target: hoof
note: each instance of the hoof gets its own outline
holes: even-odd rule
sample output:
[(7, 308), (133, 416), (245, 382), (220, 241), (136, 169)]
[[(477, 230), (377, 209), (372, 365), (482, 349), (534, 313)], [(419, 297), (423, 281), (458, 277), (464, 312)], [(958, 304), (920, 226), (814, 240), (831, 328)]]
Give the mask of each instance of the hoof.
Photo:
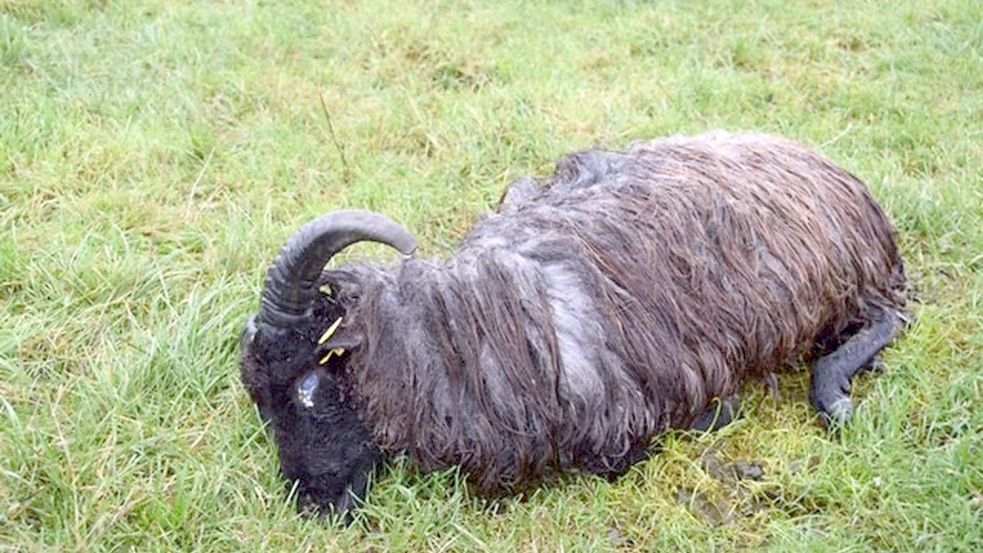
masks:
[(829, 407), (820, 411), (820, 419), (826, 429), (831, 430), (837, 430), (849, 422), (853, 415), (854, 408), (852, 400), (848, 397), (844, 396), (831, 403)]
[(706, 412), (693, 422), (690, 428), (702, 432), (712, 432), (728, 425), (740, 416), (740, 398), (736, 394), (722, 400), (716, 401), (714, 405)]
[(881, 360), (879, 356), (872, 359), (869, 363), (862, 367), (863, 371), (874, 374), (881, 374), (886, 372), (886, 366)]

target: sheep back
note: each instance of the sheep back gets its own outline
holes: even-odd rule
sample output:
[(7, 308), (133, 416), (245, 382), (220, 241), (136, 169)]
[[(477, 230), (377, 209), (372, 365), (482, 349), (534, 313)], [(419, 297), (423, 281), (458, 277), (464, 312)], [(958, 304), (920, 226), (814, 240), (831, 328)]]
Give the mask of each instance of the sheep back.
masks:
[(536, 188), (522, 180), (522, 190), (479, 224), (446, 262), (411, 258), (387, 274), (365, 265), (352, 268), (369, 283), (349, 320), (365, 338), (366, 348), (351, 358), (347, 369), (374, 439), (388, 453), (406, 452), (426, 470), (460, 464), (482, 491), (509, 490), (555, 468), (578, 467), (592, 472), (621, 471), (636, 460), (652, 438), (672, 427), (686, 427), (714, 398), (730, 396), (747, 378), (758, 377), (813, 356), (817, 343), (863, 321), (869, 305), (904, 311), (905, 276), (889, 220), (861, 181), (815, 152), (790, 141), (767, 136), (718, 134), (638, 143), (623, 152), (588, 150), (560, 160), (553, 176)]

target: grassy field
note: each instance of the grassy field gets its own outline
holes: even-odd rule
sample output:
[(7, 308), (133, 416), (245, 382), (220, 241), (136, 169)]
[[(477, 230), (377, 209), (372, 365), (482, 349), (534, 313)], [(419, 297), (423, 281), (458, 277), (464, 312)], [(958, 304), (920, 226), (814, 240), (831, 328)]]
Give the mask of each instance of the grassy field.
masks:
[[(983, 544), (983, 6), (979, 1), (529, 2), (421, 2), (0, 0), (0, 550), (567, 551), (642, 550), (979, 551)], [(659, 454), (614, 484), (582, 476), (544, 487), (527, 497), (493, 502), (474, 497), (454, 472), (424, 476), (402, 462), (380, 479), (355, 525), (345, 529), (297, 517), (280, 483), (274, 449), (238, 380), (237, 340), (245, 319), (256, 307), (265, 269), (284, 239), (307, 220), (330, 209), (361, 207), (388, 213), (420, 236), (425, 255), (444, 256), (514, 177), (546, 174), (559, 155), (593, 145), (621, 147), (632, 139), (717, 128), (763, 130), (802, 139), (866, 180), (895, 222), (918, 296), (917, 321), (885, 357), (887, 373), (858, 381), (856, 419), (838, 438), (827, 437), (814, 420), (804, 371), (782, 376), (778, 402), (755, 384), (745, 389), (747, 417), (716, 435), (668, 435)], [(355, 255), (390, 256), (381, 248), (359, 247)]]

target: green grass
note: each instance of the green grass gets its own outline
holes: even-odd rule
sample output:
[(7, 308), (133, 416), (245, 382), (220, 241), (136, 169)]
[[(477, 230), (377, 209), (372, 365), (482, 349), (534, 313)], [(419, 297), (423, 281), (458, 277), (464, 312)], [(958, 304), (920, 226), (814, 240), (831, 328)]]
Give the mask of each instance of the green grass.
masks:
[[(0, 550), (468, 550), (509, 551), (641, 550), (978, 551), (983, 545), (983, 4), (975, 1), (641, 2), (403, 2), (0, 0)], [(516, 176), (546, 174), (559, 155), (595, 144), (618, 148), (633, 139), (716, 128), (757, 129), (809, 142), (866, 180), (894, 220), (918, 295), (917, 322), (886, 355), (887, 373), (859, 380), (857, 417), (839, 438), (828, 438), (814, 422), (804, 371), (784, 376), (777, 402), (753, 383), (746, 388), (747, 417), (717, 435), (669, 435), (660, 453), (615, 483), (574, 476), (522, 498), (493, 502), (474, 497), (453, 472), (425, 476), (400, 463), (376, 484), (358, 522), (347, 530), (297, 517), (279, 481), (275, 451), (238, 380), (236, 342), (245, 319), (256, 307), (266, 265), (293, 230), (317, 214), (347, 206), (388, 212), (420, 236), (425, 254), (443, 256)], [(760, 463), (762, 479), (734, 481), (713, 467), (741, 461)], [(391, 255), (366, 246), (356, 255)]]

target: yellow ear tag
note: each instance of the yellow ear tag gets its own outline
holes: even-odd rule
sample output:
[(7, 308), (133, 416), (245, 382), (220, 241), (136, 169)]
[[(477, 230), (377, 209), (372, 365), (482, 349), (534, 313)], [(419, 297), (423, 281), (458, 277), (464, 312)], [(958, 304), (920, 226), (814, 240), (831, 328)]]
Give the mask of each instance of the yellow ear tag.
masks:
[(330, 296), (331, 296), (332, 292), (332, 287), (328, 284), (326, 284), (320, 287), (319, 286), (319, 291), (324, 294)]
[(319, 345), (323, 344), (336, 332), (340, 325), (343, 319), (340, 316), (324, 333), (321, 337), (318, 342)]
[(329, 351), (327, 355), (319, 362), (320, 365), (324, 365), (330, 360), (332, 356), (339, 356), (345, 353), (344, 348), (336, 348)]

